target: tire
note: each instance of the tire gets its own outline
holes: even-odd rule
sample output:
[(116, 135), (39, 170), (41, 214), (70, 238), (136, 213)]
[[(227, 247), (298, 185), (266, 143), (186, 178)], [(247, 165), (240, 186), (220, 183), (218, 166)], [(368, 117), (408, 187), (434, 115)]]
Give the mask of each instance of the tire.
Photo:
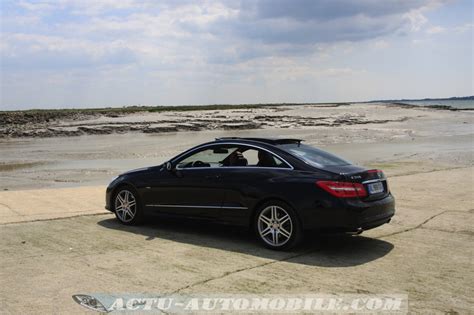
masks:
[(143, 223), (143, 211), (139, 197), (137, 191), (131, 186), (120, 186), (114, 195), (113, 202), (114, 211), (117, 219), (124, 225), (137, 225)]
[(256, 212), (253, 223), (256, 236), (265, 247), (275, 250), (288, 250), (298, 245), (301, 241), (303, 237), (302, 227), (299, 219), (295, 211), (287, 204), (280, 201), (275, 200), (267, 202), (260, 207)]

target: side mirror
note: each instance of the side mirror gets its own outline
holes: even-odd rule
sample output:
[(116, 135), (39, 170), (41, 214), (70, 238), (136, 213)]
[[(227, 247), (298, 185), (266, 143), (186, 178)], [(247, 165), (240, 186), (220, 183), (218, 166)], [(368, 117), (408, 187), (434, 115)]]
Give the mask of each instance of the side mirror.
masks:
[(172, 166), (171, 162), (167, 161), (169, 162), (166, 162), (165, 166), (166, 170), (171, 171), (172, 171)]

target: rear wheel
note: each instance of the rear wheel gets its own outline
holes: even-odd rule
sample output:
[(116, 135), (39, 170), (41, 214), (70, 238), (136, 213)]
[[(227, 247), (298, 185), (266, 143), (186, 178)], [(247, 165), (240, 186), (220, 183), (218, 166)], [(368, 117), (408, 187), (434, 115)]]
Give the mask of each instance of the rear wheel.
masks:
[(272, 201), (264, 204), (256, 213), (254, 225), (256, 234), (258, 238), (263, 245), (271, 249), (282, 250), (291, 248), (297, 245), (302, 240), (302, 232), (301, 225), (296, 214), (289, 205), (279, 201)]
[(141, 207), (139, 202), (138, 195), (133, 188), (128, 186), (125, 186), (118, 189), (115, 195), (114, 200), (114, 206), (115, 214), (118, 220), (122, 223), (128, 225), (134, 225), (138, 224), (142, 222), (143, 215)]

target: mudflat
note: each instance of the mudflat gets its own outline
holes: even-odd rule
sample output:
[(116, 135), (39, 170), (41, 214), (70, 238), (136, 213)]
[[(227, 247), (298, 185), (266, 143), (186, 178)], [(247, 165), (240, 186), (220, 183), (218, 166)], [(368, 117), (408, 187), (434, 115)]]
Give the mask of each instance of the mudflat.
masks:
[[(370, 104), (274, 106), (220, 110), (203, 110), (148, 112), (120, 112), (112, 117), (108, 113), (94, 112), (86, 117), (82, 111), (70, 113), (65, 116), (45, 118), (35, 112), (23, 123), (17, 125), (12, 117), (20, 114), (11, 113), (3, 118), (11, 122), (0, 125), (0, 129), (9, 130), (15, 133), (25, 130), (28, 137), (18, 137), (13, 134), (0, 136), (0, 190), (71, 187), (82, 185), (106, 185), (111, 178), (124, 171), (134, 168), (160, 164), (178, 153), (195, 145), (225, 136), (282, 137), (301, 138), (307, 143), (341, 155), (357, 164), (382, 168), (390, 175), (413, 171), (473, 165), (473, 133), (474, 111), (455, 111), (418, 107), (409, 107), (386, 104)], [(113, 126), (105, 135), (84, 133), (80, 136), (62, 136), (42, 132), (59, 128), (77, 128), (81, 126), (89, 128), (103, 128)], [(192, 129), (175, 129), (179, 131), (156, 130), (150, 134), (145, 131), (150, 126), (164, 124), (171, 119), (174, 125), (193, 125)], [(248, 121), (259, 125), (253, 129), (238, 124)], [(234, 128), (226, 128), (224, 124), (234, 124)], [(126, 126), (136, 126), (134, 132)]]

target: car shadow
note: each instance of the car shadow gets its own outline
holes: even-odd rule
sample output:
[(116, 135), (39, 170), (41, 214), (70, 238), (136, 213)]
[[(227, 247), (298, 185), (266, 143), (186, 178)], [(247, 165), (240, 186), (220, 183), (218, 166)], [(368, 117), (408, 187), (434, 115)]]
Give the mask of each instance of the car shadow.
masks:
[(115, 218), (110, 218), (99, 221), (98, 224), (102, 227), (145, 236), (145, 240), (164, 239), (182, 243), (241, 253), (274, 260), (286, 260), (296, 263), (307, 265), (327, 267), (344, 267), (360, 265), (376, 260), (388, 254), (395, 247), (387, 241), (361, 236), (352, 236), (344, 234), (335, 234), (310, 232), (305, 235), (305, 241), (296, 249), (289, 251), (276, 251), (264, 248), (257, 240), (249, 229), (239, 227), (215, 224), (206, 221), (186, 220), (163, 217), (151, 217), (146, 219), (146, 223), (139, 226), (126, 226), (122, 224)]

